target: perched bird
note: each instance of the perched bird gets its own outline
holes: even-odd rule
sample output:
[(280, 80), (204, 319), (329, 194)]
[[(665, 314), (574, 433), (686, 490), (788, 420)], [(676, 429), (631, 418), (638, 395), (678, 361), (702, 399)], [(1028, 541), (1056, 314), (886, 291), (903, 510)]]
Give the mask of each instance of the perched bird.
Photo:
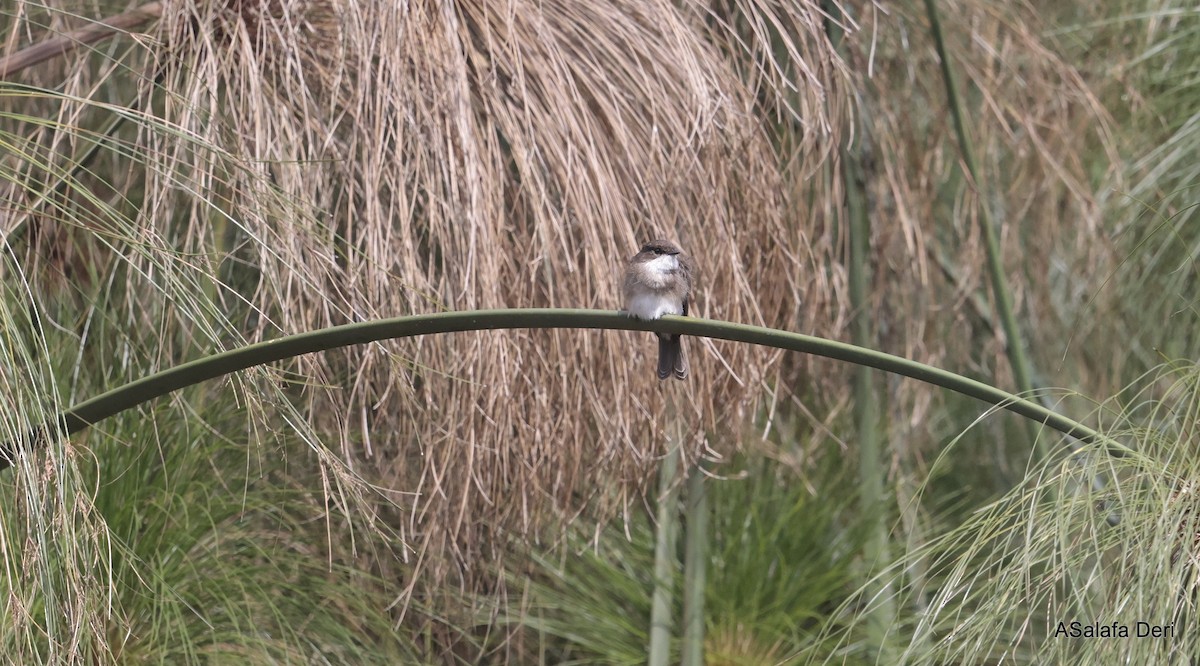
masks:
[[(690, 257), (672, 242), (660, 239), (647, 242), (636, 255), (629, 260), (624, 270), (623, 291), (624, 311), (637, 319), (654, 320), (666, 314), (687, 315), (693, 284), (694, 266)], [(656, 333), (659, 340), (659, 355), (657, 373), (660, 380), (672, 375), (681, 380), (687, 377), (688, 367), (679, 335)]]

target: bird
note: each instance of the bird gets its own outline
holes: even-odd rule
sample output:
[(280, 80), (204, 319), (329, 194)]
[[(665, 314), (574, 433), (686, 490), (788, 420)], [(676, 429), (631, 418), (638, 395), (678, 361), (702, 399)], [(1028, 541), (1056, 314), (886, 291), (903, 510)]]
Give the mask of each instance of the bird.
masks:
[[(623, 284), (623, 309), (626, 314), (641, 320), (655, 320), (667, 314), (688, 316), (693, 285), (694, 265), (692, 259), (670, 240), (656, 239), (644, 244), (625, 266)], [(676, 379), (683, 380), (688, 376), (688, 365), (681, 343), (681, 336), (676, 334), (656, 333), (659, 343), (657, 375), (661, 381), (673, 375)]]

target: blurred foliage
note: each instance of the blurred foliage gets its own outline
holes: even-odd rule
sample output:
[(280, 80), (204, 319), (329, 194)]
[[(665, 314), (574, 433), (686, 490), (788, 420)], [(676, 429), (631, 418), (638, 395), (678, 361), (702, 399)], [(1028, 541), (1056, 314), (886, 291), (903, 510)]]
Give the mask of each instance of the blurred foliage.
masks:
[[(732, 461), (720, 469), (730, 477), (709, 479), (712, 515), (707, 597), (706, 659), (713, 664), (762, 664), (797, 663), (831, 656), (834, 644), (821, 641), (827, 622), (847, 623), (851, 614), (836, 615), (837, 606), (857, 587), (857, 562), (865, 530), (854, 523), (854, 471), (828, 459), (812, 476), (833, 483), (817, 492), (805, 485), (796, 469), (757, 457)], [(516, 630), (506, 643), (507, 658), (518, 663), (643, 664), (647, 642), (655, 540), (648, 512), (638, 511), (622, 523), (610, 524), (597, 534), (581, 523), (563, 532), (561, 553), (552, 555), (517, 544), (505, 575), (510, 592), (507, 602), (488, 613)], [(681, 617), (681, 602), (677, 596), (674, 617)]]

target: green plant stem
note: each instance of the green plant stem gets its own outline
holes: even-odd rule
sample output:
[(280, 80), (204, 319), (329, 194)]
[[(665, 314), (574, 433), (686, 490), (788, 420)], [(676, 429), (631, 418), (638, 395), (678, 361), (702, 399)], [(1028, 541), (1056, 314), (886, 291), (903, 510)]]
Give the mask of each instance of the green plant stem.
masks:
[(706, 573), (709, 556), (709, 509), (703, 462), (699, 461), (692, 468), (687, 480), (685, 512), (685, 544), (683, 616), (684, 631), (681, 666), (704, 666), (705, 605)]
[[(886, 470), (881, 449), (878, 398), (873, 382), (873, 370), (861, 364), (856, 370), (854, 384), (854, 417), (860, 453), (859, 466), (860, 515), (869, 525), (864, 551), (865, 559), (864, 575), (872, 598), (880, 600), (869, 607), (867, 620), (869, 641), (878, 658), (886, 662), (888, 634), (895, 621), (895, 608), (892, 589), (883, 578), (874, 578), (873, 573), (890, 562), (888, 518), (884, 489)], [(875, 342), (869, 315), (871, 305), (867, 291), (871, 271), (868, 260), (871, 226), (865, 192), (865, 175), (859, 150), (865, 135), (863, 130), (857, 133), (846, 132), (847, 136), (859, 137), (855, 145), (841, 145), (840, 162), (845, 199), (849, 246), (849, 297), (853, 316), (850, 329), (852, 342), (859, 347), (871, 347)], [(825, 28), (833, 46), (844, 57), (843, 30), (835, 20), (827, 20)], [(827, 1), (824, 7), (831, 17), (840, 18), (844, 15), (842, 7)], [(860, 104), (860, 113), (866, 113)]]
[[(982, 183), (971, 143), (967, 134), (960, 97), (947, 50), (935, 0), (924, 0), (932, 34), (939, 58), (950, 113), (963, 161), (971, 183), (977, 194), (980, 225), (984, 239), (989, 274), (998, 314), (1006, 339), (1006, 350), (1018, 392), (1028, 394), (1033, 392), (1031, 367), (1025, 352), (1025, 346), (1014, 312), (1011, 296), (1006, 283), (997, 229), (991, 214), (991, 210), (984, 198)], [(1047, 453), (1043, 444), (1036, 439), (1040, 454), (1044, 457)]]
[[(856, 369), (854, 383), (854, 418), (860, 453), (859, 468), (860, 509), (863, 519), (871, 523), (865, 545), (865, 571), (871, 596), (879, 602), (871, 604), (867, 623), (870, 640), (877, 656), (883, 661), (888, 661), (888, 635), (895, 623), (895, 606), (888, 579), (873, 577), (874, 572), (889, 565), (891, 558), (889, 545), (888, 510), (884, 488), (886, 469), (883, 458), (879, 418), (879, 397), (873, 383), (874, 372), (869, 366), (859, 365)], [(870, 303), (866, 288), (871, 276), (868, 262), (870, 226), (864, 191), (864, 176), (857, 150), (844, 146), (841, 155), (848, 221), (850, 254), (849, 287), (853, 318), (851, 324), (851, 339), (856, 346), (869, 347), (876, 343), (870, 324)]]
[[(670, 662), (670, 648), (672, 623), (671, 614), (676, 563), (676, 542), (678, 527), (678, 509), (677, 502), (679, 487), (677, 481), (680, 444), (678, 428), (673, 427), (672, 440), (668, 454), (661, 464), (657, 500), (654, 574), (647, 665), (652, 666), (667, 666)], [(678, 410), (670, 410), (674, 414), (678, 414)]]
[(309, 353), (384, 340), (440, 333), (503, 329), (548, 329), (563, 328), (653, 331), (763, 345), (869, 366), (946, 388), (1012, 412), (1078, 439), (1083, 444), (1101, 444), (1111, 456), (1124, 456), (1133, 452), (1127, 447), (1070, 418), (1008, 392), (958, 374), (885, 353), (844, 343), (781, 330), (692, 317), (669, 316), (653, 321), (639, 321), (614, 311), (536, 308), (445, 312), (347, 324), (262, 342), (188, 362), (129, 383), (85, 401), (52, 418), (21, 441), (0, 445), (0, 470), (9, 466), (19, 445), (37, 446), (54, 430), (67, 435), (79, 432), (102, 420), (179, 389), (237, 371)]

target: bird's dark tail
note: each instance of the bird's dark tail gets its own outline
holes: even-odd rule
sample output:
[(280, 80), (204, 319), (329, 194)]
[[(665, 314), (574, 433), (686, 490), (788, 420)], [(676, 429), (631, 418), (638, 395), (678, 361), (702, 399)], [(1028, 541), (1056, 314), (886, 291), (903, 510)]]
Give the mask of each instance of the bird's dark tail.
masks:
[(664, 380), (674, 374), (675, 378), (682, 380), (688, 376), (688, 367), (681, 343), (681, 335), (665, 335), (659, 334), (659, 355), (657, 371), (659, 380)]

